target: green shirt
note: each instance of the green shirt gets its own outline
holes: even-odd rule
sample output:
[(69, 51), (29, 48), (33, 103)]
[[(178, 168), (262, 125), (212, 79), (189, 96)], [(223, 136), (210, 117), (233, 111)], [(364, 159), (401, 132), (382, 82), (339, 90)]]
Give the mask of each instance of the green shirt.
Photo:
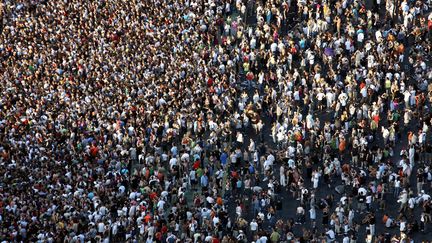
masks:
[(197, 177), (200, 178), (203, 174), (204, 173), (202, 169), (203, 168), (198, 168), (196, 171)]
[(277, 231), (273, 231), (273, 232), (270, 237), (271, 242), (274, 243), (279, 242), (280, 236), (280, 235)]
[(392, 120), (394, 121), (398, 121), (400, 117), (399, 113), (395, 112), (394, 111)]

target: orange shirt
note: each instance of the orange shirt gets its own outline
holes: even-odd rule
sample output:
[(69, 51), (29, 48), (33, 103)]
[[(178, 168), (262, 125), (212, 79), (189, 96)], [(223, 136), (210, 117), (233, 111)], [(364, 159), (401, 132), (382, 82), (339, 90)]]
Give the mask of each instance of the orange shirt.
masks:
[(223, 201), (221, 197), (217, 197), (216, 201), (219, 206), (221, 206), (223, 203)]
[(147, 214), (144, 218), (145, 222), (148, 223), (149, 223), (152, 217), (151, 218), (150, 214)]
[(339, 145), (339, 149), (342, 153), (345, 149), (346, 147), (346, 144), (345, 139), (341, 139)]

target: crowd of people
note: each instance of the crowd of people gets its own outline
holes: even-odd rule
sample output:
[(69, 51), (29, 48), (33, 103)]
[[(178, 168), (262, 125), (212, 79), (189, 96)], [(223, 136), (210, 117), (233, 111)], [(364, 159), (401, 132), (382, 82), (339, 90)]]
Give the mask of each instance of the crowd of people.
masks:
[(109, 0), (87, 1), (5, 0), (0, 3), (0, 242), (7, 242), (253, 242), (260, 243), (273, 242), (420, 242), (431, 238), (432, 145), (431, 141), (432, 105), (432, 18), (430, 1), (338, 0)]

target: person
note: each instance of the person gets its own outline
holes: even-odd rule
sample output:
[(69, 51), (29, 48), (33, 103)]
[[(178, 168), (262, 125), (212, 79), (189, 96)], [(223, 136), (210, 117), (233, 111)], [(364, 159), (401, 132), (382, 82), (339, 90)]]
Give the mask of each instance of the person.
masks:
[(274, 228), (270, 236), (270, 242), (275, 243), (279, 242), (279, 241), (281, 237), (281, 236)]
[(258, 229), (258, 224), (256, 220), (257, 219), (253, 219), (250, 224), (250, 230), (252, 235), (254, 235)]
[(375, 230), (376, 226), (375, 228), (376, 221), (375, 214), (372, 212), (371, 211), (368, 222), (369, 224), (369, 228), (371, 236), (374, 237), (375, 235)]
[(345, 233), (343, 238), (342, 243), (349, 243), (350, 241), (349, 235)]
[(404, 189), (399, 197), (398, 203), (399, 201), (400, 205), (399, 210), (401, 212), (403, 212), (407, 209), (408, 201), (408, 194), (406, 190)]
[(327, 226), (329, 223), (329, 214), (328, 209), (329, 211), (328, 207), (326, 207), (323, 209), (322, 224), (323, 226)]
[(296, 224), (303, 224), (305, 220), (305, 211), (302, 205), (299, 205), (296, 210), (296, 215), (297, 221), (296, 219)]
[(336, 238), (335, 231), (334, 233), (333, 229), (329, 228), (331, 229), (326, 229), (326, 233), (325, 233), (327, 238), (327, 242), (334, 242)]
[(384, 214), (382, 221), (385, 225), (385, 227), (390, 228), (394, 227), (395, 225), (396, 227), (396, 223), (388, 214)]
[(315, 228), (316, 226), (316, 210), (314, 206), (312, 206), (309, 210), (309, 214), (311, 222), (312, 222), (312, 228)]

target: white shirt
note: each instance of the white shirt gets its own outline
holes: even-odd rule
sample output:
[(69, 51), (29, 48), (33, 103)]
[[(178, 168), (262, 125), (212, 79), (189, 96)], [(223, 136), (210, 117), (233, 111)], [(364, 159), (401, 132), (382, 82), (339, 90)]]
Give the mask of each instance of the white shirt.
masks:
[(370, 195), (369, 194), (366, 198), (366, 202), (367, 204), (371, 204), (372, 202), (372, 196)]
[(288, 163), (289, 168), (295, 168), (295, 161), (292, 159), (290, 159), (289, 158)]
[(158, 209), (161, 210), (164, 208), (165, 203), (166, 202), (162, 200), (158, 202), (157, 205)]
[(346, 40), (345, 44), (345, 48), (346, 50), (350, 50), (351, 48), (351, 44), (350, 40)]
[(412, 209), (415, 207), (415, 199), (414, 198), (410, 198), (408, 202), (409, 208)]
[(334, 98), (334, 94), (331, 92), (327, 92), (326, 95), (326, 99), (331, 102), (332, 102)]
[(237, 136), (237, 142), (242, 143), (243, 143), (244, 139), (243, 140), (243, 136), (240, 132)]
[(177, 159), (175, 158), (171, 158), (169, 162), (171, 168), (173, 168), (173, 166), (177, 165)]
[(331, 229), (327, 231), (326, 234), (330, 239), (335, 239), (335, 232)]
[(350, 238), (347, 236), (346, 235), (343, 239), (343, 243), (349, 243), (350, 242)]
[(258, 239), (257, 243), (258, 243), (258, 241), (261, 243), (266, 243), (268, 239), (266, 236), (262, 236), (262, 237)]
[(99, 233), (103, 233), (105, 230), (105, 226), (103, 222), (99, 222), (97, 226), (98, 230)]
[(401, 180), (396, 180), (395, 183), (394, 187), (395, 186), (396, 187), (400, 187), (401, 182), (399, 181)]
[(242, 212), (242, 210), (240, 206), (237, 206), (236, 209), (236, 214), (240, 216), (241, 216)]
[(256, 231), (258, 227), (258, 225), (256, 221), (252, 221), (250, 224), (250, 230), (252, 231)]
[(278, 47), (279, 46), (275, 43), (272, 43), (270, 47), (270, 48), (272, 52), (276, 52)]
[(363, 42), (364, 38), (364, 34), (365, 33), (361, 32), (357, 35), (357, 41), (359, 42)]
[(315, 220), (316, 218), (316, 210), (313, 208), (312, 207), (309, 211), (310, 217), (311, 220)]
[(405, 221), (401, 221), (400, 224), (400, 232), (404, 232), (406, 229), (406, 222)]
[(393, 219), (389, 218), (388, 218), (385, 224), (386, 227), (389, 228), (390, 228), (393, 222)]
[(379, 42), (382, 38), (382, 35), (381, 30), (380, 32), (379, 30), (375, 32), (375, 36), (377, 41)]
[(270, 162), (272, 165), (275, 160), (275, 157), (271, 154), (270, 153), (267, 157), (267, 160), (270, 161)]
[(213, 225), (216, 226), (220, 221), (218, 217), (214, 217), (213, 220)]

